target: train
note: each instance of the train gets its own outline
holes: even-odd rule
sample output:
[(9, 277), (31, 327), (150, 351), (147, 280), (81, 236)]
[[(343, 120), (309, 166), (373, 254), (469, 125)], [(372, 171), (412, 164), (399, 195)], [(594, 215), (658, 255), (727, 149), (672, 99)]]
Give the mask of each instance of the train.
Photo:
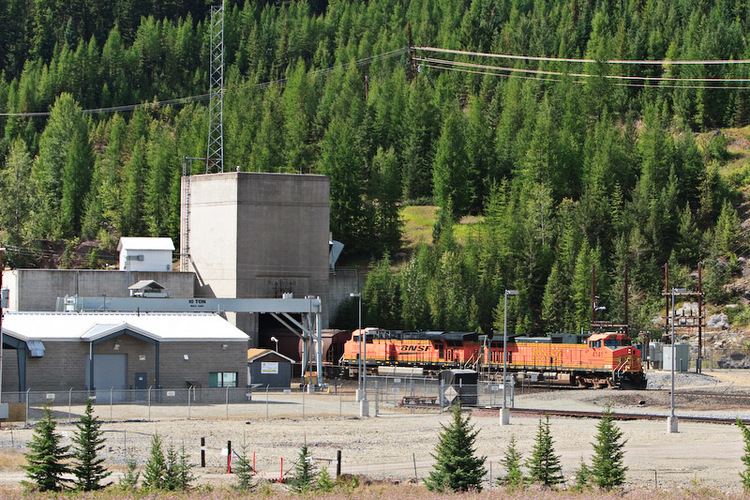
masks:
[[(646, 383), (640, 350), (631, 344), (628, 336), (621, 332), (606, 332), (587, 335), (560, 334), (541, 337), (509, 337), (507, 345), (507, 369), (515, 378), (536, 382), (545, 382), (583, 387), (645, 388)], [(406, 373), (409, 367), (420, 373), (434, 374), (447, 369), (471, 368), (494, 378), (503, 371), (503, 338), (491, 337), (468, 332), (428, 331), (398, 331), (367, 328), (354, 331), (344, 346), (344, 352), (339, 362), (346, 376), (355, 377), (359, 369), (360, 351), (360, 338), (364, 333), (367, 354), (363, 356), (367, 373), (388, 372), (380, 367), (397, 367)]]

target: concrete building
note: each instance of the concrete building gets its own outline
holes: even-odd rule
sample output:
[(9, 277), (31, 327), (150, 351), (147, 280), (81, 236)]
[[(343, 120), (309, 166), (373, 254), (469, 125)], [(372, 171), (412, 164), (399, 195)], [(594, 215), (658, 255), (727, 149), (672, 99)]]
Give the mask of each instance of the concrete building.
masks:
[(149, 271), (153, 272), (172, 271), (172, 258), (175, 248), (171, 238), (137, 237), (121, 237), (117, 249), (119, 253), (119, 269), (122, 271)]
[(93, 270), (29, 269), (3, 270), (3, 286), (9, 288), (9, 311), (55, 311), (58, 297), (69, 295), (89, 296), (126, 297), (130, 296), (129, 287), (138, 281), (147, 280), (155, 281), (165, 288), (170, 297), (179, 298), (193, 298), (195, 291), (195, 275), (191, 273), (169, 272), (144, 272)]
[(249, 349), (247, 353), (248, 373), (248, 383), (252, 386), (258, 386), (261, 388), (281, 388), (288, 389), (291, 385), (293, 360), (275, 351), (268, 349)]
[(3, 392), (23, 391), (27, 389), (45, 391), (87, 390), (104, 391), (129, 389), (144, 391), (150, 387), (176, 388), (245, 387), (247, 383), (247, 336), (218, 315), (206, 313), (161, 314), (111, 313), (6, 313), (3, 320)]
[[(329, 274), (329, 180), (326, 176), (231, 172), (227, 173), (189, 176), (182, 179), (181, 252), (185, 257), (182, 270), (195, 272), (199, 285), (197, 296), (251, 298), (265, 297), (276, 298), (289, 291), (298, 297), (313, 295), (326, 300)], [(228, 314), (229, 319), (250, 336), (250, 348), (258, 345), (259, 320), (256, 313)], [(323, 325), (327, 325), (327, 310), (324, 302)]]

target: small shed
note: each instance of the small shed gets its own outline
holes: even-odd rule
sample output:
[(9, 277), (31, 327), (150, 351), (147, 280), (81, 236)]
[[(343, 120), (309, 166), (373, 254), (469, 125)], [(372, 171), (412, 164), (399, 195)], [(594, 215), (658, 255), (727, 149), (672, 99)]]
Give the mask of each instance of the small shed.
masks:
[(248, 383), (252, 386), (256, 386), (274, 388), (283, 388), (288, 389), (291, 385), (293, 360), (271, 349), (248, 349), (247, 362), (248, 360)]
[(141, 280), (128, 287), (129, 291), (131, 297), (156, 298), (164, 298), (168, 297), (168, 292), (164, 286), (153, 280)]
[(122, 237), (119, 242), (118, 246), (119, 256), (119, 269), (123, 271), (141, 271), (158, 272), (171, 271), (172, 267), (172, 256), (175, 248), (171, 238), (145, 237)]

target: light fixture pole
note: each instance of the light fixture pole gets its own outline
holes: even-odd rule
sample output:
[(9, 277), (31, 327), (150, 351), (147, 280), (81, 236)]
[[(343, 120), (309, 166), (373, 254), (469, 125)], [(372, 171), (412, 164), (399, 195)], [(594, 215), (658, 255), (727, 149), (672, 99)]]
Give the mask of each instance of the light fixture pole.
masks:
[(275, 344), (275, 352), (279, 353), (278, 346), (278, 339), (274, 336), (272, 336), (270, 340), (274, 342)]
[(350, 298), (358, 298), (358, 326), (357, 330), (358, 334), (358, 354), (357, 365), (358, 383), (356, 393), (356, 400), (361, 402), (362, 394), (363, 352), (362, 331), (361, 308), (361, 293), (357, 292), (350, 293)]
[(507, 334), (507, 316), (508, 296), (518, 296), (518, 290), (504, 290), (504, 319), (503, 342), (503, 399), (500, 417), (500, 421), (501, 425), (510, 425), (510, 411), (507, 407), (507, 370), (508, 352), (507, 345), (508, 341)]
[(670, 415), (668, 418), (668, 433), (678, 433), (678, 420), (675, 414), (675, 377), (676, 357), (677, 353), (675, 343), (675, 321), (676, 317), (675, 304), (675, 296), (686, 292), (686, 289), (682, 288), (671, 288), (671, 306), (672, 312), (671, 335), (671, 387), (670, 410)]

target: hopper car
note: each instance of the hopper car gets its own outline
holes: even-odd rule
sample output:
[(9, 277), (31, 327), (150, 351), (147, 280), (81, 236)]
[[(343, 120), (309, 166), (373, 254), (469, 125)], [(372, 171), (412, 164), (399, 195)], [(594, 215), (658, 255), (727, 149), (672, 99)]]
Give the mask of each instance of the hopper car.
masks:
[[(629, 338), (621, 332), (595, 333), (587, 336), (561, 334), (542, 337), (516, 337), (507, 339), (507, 369), (516, 376), (533, 382), (552, 381), (556, 383), (584, 387), (643, 388), (646, 381), (643, 370), (640, 350), (630, 344)], [(421, 368), (426, 374), (435, 374), (444, 369), (471, 368), (495, 378), (502, 372), (505, 347), (502, 340), (465, 332), (412, 331), (396, 331), (369, 328), (354, 331), (350, 340), (346, 342), (340, 362), (346, 376), (356, 376), (360, 357), (359, 348), (360, 335), (365, 331), (366, 349), (365, 364), (367, 372), (376, 373), (379, 366), (392, 366)]]

